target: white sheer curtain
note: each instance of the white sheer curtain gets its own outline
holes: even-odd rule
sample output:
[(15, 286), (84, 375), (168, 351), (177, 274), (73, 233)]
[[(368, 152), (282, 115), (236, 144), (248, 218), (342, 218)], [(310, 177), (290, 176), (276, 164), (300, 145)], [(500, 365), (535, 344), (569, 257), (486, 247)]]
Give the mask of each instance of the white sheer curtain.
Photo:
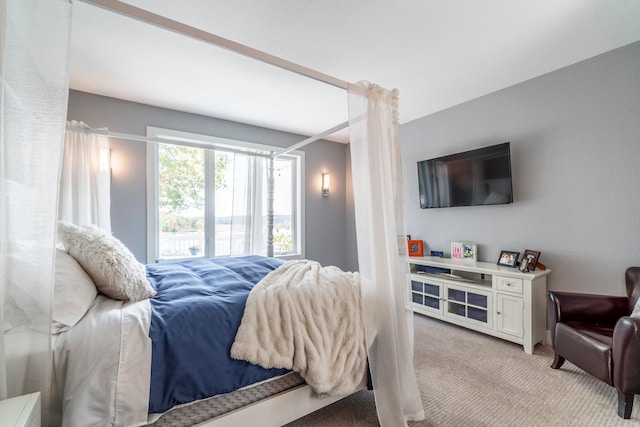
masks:
[(111, 232), (110, 209), (110, 160), (109, 141), (106, 135), (92, 133), (88, 125), (82, 122), (71, 121), (66, 124), (73, 128), (66, 130), (60, 182), (60, 189), (58, 211), (59, 220), (79, 225), (89, 225), (94, 224), (107, 231)]
[(59, 171), (67, 105), (68, 87), (67, 63), (71, 16), (71, 5), (68, 0), (0, 0), (0, 69), (2, 80), (0, 91), (0, 323), (3, 332), (0, 336), (0, 399), (38, 391), (42, 392), (43, 419), (46, 424), (51, 369), (51, 306), (54, 270), (55, 236)]
[(402, 170), (398, 134), (398, 91), (388, 91), (370, 83), (359, 83), (349, 88), (349, 104), (352, 175), (359, 269), (362, 282), (363, 307), (369, 360), (379, 421), (383, 427), (407, 426), (407, 420), (420, 420), (425, 417), (417, 385), (413, 364), (413, 327), (412, 310), (408, 299), (406, 281), (409, 265), (399, 258), (407, 252), (403, 210), (402, 183)]
[(234, 167), (233, 174), (232, 220), (230, 232), (231, 248), (231, 255), (255, 254), (260, 255), (266, 255), (266, 184), (266, 158), (241, 154), (235, 154), (233, 163)]

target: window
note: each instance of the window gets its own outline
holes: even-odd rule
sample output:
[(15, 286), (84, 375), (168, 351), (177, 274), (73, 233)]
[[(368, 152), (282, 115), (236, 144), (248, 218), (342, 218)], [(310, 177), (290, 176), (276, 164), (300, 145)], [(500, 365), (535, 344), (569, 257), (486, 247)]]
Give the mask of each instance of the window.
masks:
[[(151, 143), (148, 147), (148, 259), (160, 261), (190, 258), (258, 254), (267, 254), (267, 178), (269, 159), (265, 155), (276, 148), (213, 137), (149, 127), (147, 131), (148, 136), (167, 143)], [(273, 237), (274, 255), (279, 257), (298, 258), (303, 257), (302, 190), (302, 175), (303, 153), (293, 152), (275, 159), (273, 163), (274, 187), (274, 218)]]

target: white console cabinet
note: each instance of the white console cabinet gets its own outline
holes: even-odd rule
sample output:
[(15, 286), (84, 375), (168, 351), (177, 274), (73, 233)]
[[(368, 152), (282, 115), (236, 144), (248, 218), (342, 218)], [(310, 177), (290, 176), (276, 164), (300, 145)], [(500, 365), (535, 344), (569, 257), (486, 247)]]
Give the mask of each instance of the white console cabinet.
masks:
[[(523, 273), (515, 268), (501, 266), (492, 263), (463, 261), (436, 257), (407, 257), (411, 270), (409, 281), (410, 297), (415, 312), (455, 324), (522, 345), (526, 353), (531, 354), (536, 343), (544, 342), (546, 335), (546, 281), (551, 269)], [(420, 271), (420, 266), (435, 267), (448, 270), (451, 273), (427, 272)]]
[(41, 423), (41, 412), (40, 393), (36, 392), (31, 394), (20, 396), (5, 400), (0, 400), (0, 427), (40, 427)]

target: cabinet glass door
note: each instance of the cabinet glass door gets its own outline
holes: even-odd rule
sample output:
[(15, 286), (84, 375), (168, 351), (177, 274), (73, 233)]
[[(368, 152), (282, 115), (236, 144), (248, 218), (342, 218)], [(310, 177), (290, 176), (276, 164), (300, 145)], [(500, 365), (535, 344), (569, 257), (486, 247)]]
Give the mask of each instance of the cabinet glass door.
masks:
[(412, 298), (412, 302), (418, 304), (423, 305), (424, 301), (423, 288), (423, 283), (421, 282), (411, 280)]
[(411, 280), (411, 298), (412, 302), (424, 308), (432, 309), (437, 311), (441, 311), (441, 286), (437, 284), (432, 284), (423, 282), (416, 280)]
[(441, 300), (440, 295), (440, 286), (424, 283), (424, 305), (438, 310), (440, 309)]
[(489, 305), (489, 293), (460, 287), (447, 287), (447, 306), (445, 315), (466, 320), (471, 320), (475, 322), (479, 322), (485, 326), (490, 326)]
[(486, 309), (478, 309), (474, 307), (468, 307), (468, 317), (471, 319), (479, 321), (485, 323), (487, 323), (488, 320), (487, 311)]

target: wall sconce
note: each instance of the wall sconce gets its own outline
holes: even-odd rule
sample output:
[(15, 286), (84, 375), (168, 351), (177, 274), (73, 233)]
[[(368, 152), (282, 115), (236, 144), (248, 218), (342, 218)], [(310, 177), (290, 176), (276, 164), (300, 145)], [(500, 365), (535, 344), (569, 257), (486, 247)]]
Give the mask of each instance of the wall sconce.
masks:
[(330, 184), (330, 174), (328, 173), (323, 173), (322, 176), (322, 195), (323, 197), (327, 197), (329, 196)]

